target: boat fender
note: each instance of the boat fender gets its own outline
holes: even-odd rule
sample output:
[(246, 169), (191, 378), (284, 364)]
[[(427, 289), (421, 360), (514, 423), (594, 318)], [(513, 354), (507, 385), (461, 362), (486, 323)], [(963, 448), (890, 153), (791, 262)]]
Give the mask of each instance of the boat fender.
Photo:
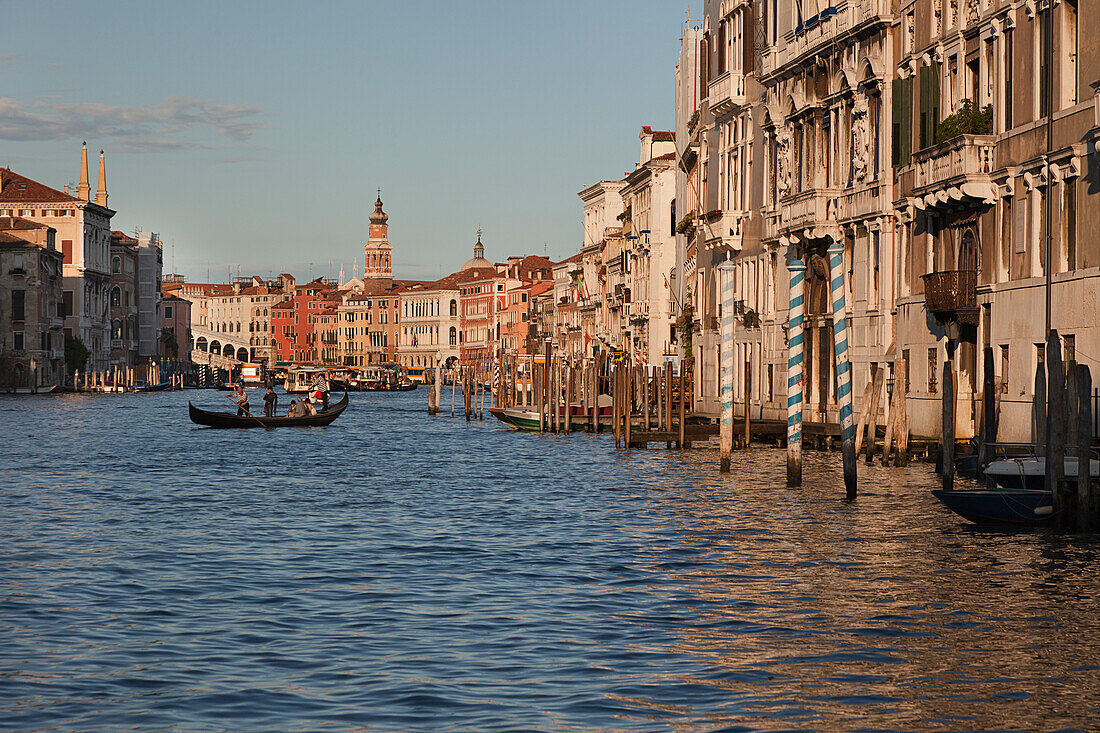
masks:
[(1053, 513), (1053, 506), (1039, 506), (1034, 509), (1034, 514), (1039, 515), (1049, 515)]

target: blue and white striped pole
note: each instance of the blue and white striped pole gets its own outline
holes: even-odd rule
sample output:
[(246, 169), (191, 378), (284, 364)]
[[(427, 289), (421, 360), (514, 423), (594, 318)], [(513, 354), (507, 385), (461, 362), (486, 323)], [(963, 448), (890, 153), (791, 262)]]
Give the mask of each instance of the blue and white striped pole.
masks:
[(720, 472), (729, 473), (733, 438), (733, 401), (734, 319), (735, 287), (734, 266), (727, 253), (727, 259), (718, 267), (721, 286), (720, 375), (721, 420), (720, 431)]
[(788, 369), (787, 454), (787, 486), (792, 487), (802, 486), (802, 437), (803, 381), (805, 299), (805, 279), (806, 265), (800, 260), (792, 260), (788, 266), (790, 274), (788, 345)]
[(847, 499), (854, 499), (856, 495), (856, 464), (852, 400), (851, 368), (848, 353), (848, 332), (844, 270), (843, 244), (835, 241), (828, 249), (830, 261), (831, 296), (833, 319), (837, 396), (842, 442), (843, 470)]

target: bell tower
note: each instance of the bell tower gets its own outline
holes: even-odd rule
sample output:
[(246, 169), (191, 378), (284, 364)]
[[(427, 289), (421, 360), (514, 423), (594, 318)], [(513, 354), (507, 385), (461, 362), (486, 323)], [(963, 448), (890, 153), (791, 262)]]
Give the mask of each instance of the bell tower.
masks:
[(388, 239), (388, 216), (384, 211), (379, 189), (374, 211), (370, 216), (369, 236), (364, 248), (365, 259), (363, 279), (368, 292), (376, 292), (389, 289), (392, 284), (392, 266), (391, 261), (392, 247)]

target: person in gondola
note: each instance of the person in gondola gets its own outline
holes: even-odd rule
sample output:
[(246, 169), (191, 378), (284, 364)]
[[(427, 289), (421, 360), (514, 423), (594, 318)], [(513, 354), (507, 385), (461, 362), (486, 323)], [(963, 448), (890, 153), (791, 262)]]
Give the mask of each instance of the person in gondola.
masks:
[(318, 389), (313, 396), (313, 405), (322, 404), (321, 410), (327, 410), (329, 406), (328, 397), (328, 393)]
[(273, 388), (269, 386), (264, 396), (264, 415), (267, 417), (272, 417), (276, 414), (278, 403), (278, 397)]
[(308, 397), (302, 400), (303, 416), (313, 416), (317, 414), (317, 411), (312, 403)]
[(302, 415), (301, 407), (297, 400), (292, 399), (287, 416), (288, 417), (298, 417)]
[(238, 407), (237, 415), (241, 416), (249, 414), (249, 402), (247, 394), (243, 389), (242, 385), (238, 384), (233, 399)]

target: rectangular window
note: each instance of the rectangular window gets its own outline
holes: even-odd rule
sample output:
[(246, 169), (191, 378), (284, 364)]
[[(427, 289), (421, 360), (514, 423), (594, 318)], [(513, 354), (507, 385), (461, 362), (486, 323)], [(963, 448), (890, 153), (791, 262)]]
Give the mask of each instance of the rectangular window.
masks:
[(13, 332), (13, 349), (17, 351), (21, 351), (25, 348), (24, 337), (24, 333), (20, 331), (15, 331), (17, 332)]
[(63, 291), (62, 295), (61, 310), (60, 317), (63, 318), (73, 314), (73, 295), (72, 291)]
[(1014, 57), (1013, 32), (1010, 28), (1004, 30), (1004, 93), (1003, 97), (1005, 122), (1005, 131), (1013, 128), (1013, 115), (1014, 93), (1013, 89)]
[(1052, 84), (1052, 64), (1053, 60), (1050, 45), (1050, 38), (1052, 18), (1052, 12), (1048, 9), (1039, 12), (1038, 16), (1039, 72), (1036, 76), (1034, 92), (1038, 99), (1038, 118), (1049, 116), (1051, 110)]
[(938, 362), (937, 357), (938, 351), (935, 347), (928, 349), (928, 394), (936, 394), (938, 390), (937, 376), (938, 368), (937, 370)]
[(1076, 225), (1077, 213), (1077, 178), (1068, 178), (1064, 184), (1064, 198), (1063, 202), (1064, 218), (1064, 233), (1066, 268), (1068, 272), (1077, 269), (1077, 229)]
[(1009, 384), (1010, 348), (1006, 343), (1000, 346), (1000, 389), (1001, 393), (1007, 393)]
[(62, 240), (61, 244), (64, 264), (73, 264), (73, 255), (72, 240)]
[(1064, 361), (1067, 362), (1072, 361), (1076, 361), (1075, 336), (1073, 335), (1063, 335), (1063, 341)]
[(23, 321), (25, 318), (25, 290), (20, 289), (16, 290), (11, 290), (12, 298), (12, 321)]

